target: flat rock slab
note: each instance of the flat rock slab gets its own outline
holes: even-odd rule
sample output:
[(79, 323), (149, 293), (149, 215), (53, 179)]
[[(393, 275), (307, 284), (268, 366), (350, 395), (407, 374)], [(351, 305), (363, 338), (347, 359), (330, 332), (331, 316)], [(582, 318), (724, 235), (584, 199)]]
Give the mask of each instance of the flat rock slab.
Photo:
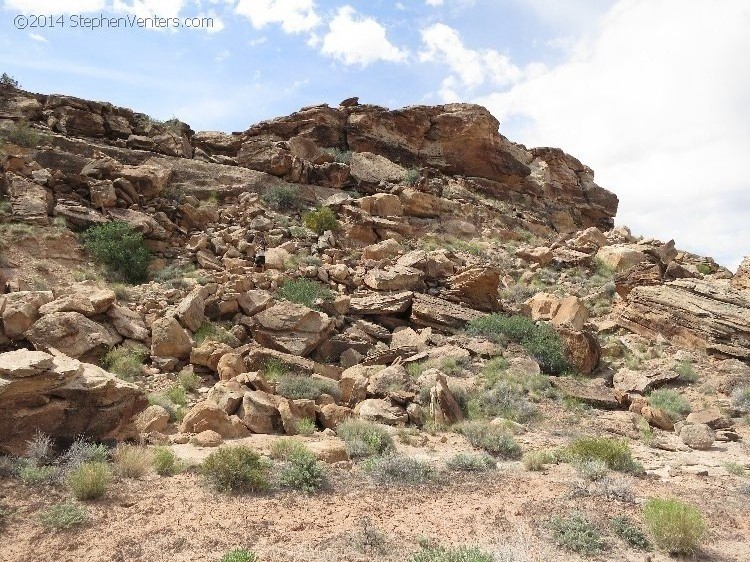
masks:
[(550, 377), (550, 381), (553, 386), (561, 390), (567, 395), (597, 408), (612, 410), (620, 409), (620, 405), (616, 398), (612, 389), (599, 384), (583, 382), (569, 377)]

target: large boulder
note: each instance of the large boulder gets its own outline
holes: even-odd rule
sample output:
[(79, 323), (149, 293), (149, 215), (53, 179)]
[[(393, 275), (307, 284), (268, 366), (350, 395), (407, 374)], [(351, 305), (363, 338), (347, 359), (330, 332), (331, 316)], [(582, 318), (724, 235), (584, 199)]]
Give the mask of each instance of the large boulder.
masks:
[(334, 321), (327, 314), (312, 310), (304, 306), (288, 302), (281, 302), (253, 316), (255, 340), (263, 346), (272, 348), (282, 352), (300, 356), (307, 356), (319, 346), (334, 331)]
[(441, 213), (441, 199), (438, 197), (429, 193), (421, 192), (411, 188), (406, 188), (401, 192), (399, 196), (401, 200), (404, 215), (425, 218), (432, 218), (439, 217)]
[(402, 205), (400, 199), (395, 195), (383, 193), (378, 193), (374, 195), (363, 197), (357, 200), (360, 207), (365, 212), (377, 217), (399, 217), (403, 215)]
[(451, 302), (440, 298), (424, 294), (415, 293), (413, 296), (411, 317), (414, 324), (423, 327), (432, 327), (438, 329), (450, 331), (456, 331), (464, 328), (469, 321), (482, 317), (483, 313)]
[(364, 278), (364, 282), (369, 288), (380, 291), (396, 291), (413, 290), (419, 287), (423, 282), (424, 275), (420, 270), (397, 265), (393, 267), (382, 269), (378, 268), (369, 270)]
[(354, 152), (351, 156), (349, 163), (351, 174), (358, 182), (377, 185), (381, 182), (400, 183), (405, 177), (407, 172), (406, 169), (382, 156), (368, 152)]
[(450, 300), (455, 300), (474, 309), (490, 312), (499, 311), (498, 290), (500, 279), (498, 270), (490, 267), (472, 267), (450, 278), (446, 282), (448, 286), (445, 296)]
[(615, 373), (613, 380), (614, 388), (625, 393), (636, 393), (644, 395), (655, 388), (678, 379), (680, 375), (675, 370), (658, 370), (654, 371), (646, 370), (640, 370), (638, 371), (626, 368), (622, 368)]
[(738, 268), (736, 273), (731, 280), (731, 284), (735, 289), (742, 290), (750, 290), (750, 256), (746, 256)]
[(365, 247), (363, 251), (363, 259), (377, 260), (377, 261), (398, 256), (402, 251), (402, 246), (394, 239), (389, 238), (379, 243)]
[(48, 351), (52, 349), (63, 350), (68, 356), (87, 361), (97, 362), (110, 348), (122, 341), (122, 337), (115, 331), (88, 318), (77, 312), (55, 312), (46, 315), (37, 320), (26, 332), (26, 338), (39, 350)]
[(377, 399), (368, 399), (358, 403), (354, 410), (355, 412), (362, 420), (382, 423), (388, 425), (399, 425), (407, 423), (408, 419), (408, 415), (405, 409), (400, 406), (394, 405), (389, 400)]
[(279, 402), (283, 399), (262, 391), (249, 391), (244, 394), (242, 403), (237, 413), (243, 424), (253, 433), (265, 434), (280, 433), (284, 432), (281, 416), (278, 407)]
[(593, 373), (599, 365), (601, 357), (601, 348), (596, 337), (589, 332), (577, 330), (566, 327), (561, 327), (556, 329), (562, 341), (567, 362), (576, 372), (587, 375)]
[(369, 315), (389, 315), (398, 314), (406, 311), (411, 306), (413, 293), (408, 291), (389, 293), (385, 292), (365, 294), (356, 294), (351, 296), (349, 312), (352, 314)]
[(647, 254), (643, 252), (643, 248), (637, 245), (627, 244), (618, 244), (614, 245), (601, 247), (597, 252), (595, 259), (601, 262), (603, 265), (617, 273), (623, 272), (643, 261), (649, 261)]
[(193, 289), (179, 304), (176, 309), (175, 313), (181, 324), (187, 329), (193, 332), (197, 331), (203, 323), (205, 319), (204, 312), (205, 307), (206, 287), (200, 286)]
[(25, 333), (40, 316), (39, 310), (43, 305), (52, 301), (54, 297), (52, 291), (22, 291), (0, 296), (0, 311), (5, 335), (12, 340), (23, 339)]
[(0, 428), (0, 453), (20, 455), (25, 453), (26, 444), (38, 431), (54, 437), (71, 439), (79, 435), (85, 435), (93, 439), (128, 439), (136, 437), (138, 432), (133, 419), (149, 405), (143, 392), (135, 385), (121, 380), (94, 365), (88, 364), (58, 353), (54, 355), (40, 351), (19, 350), (0, 354)]
[(14, 219), (28, 223), (45, 226), (49, 224), (49, 216), (52, 211), (54, 202), (51, 192), (45, 188), (20, 176), (8, 172), (6, 176), (8, 184), (8, 194), (10, 199), (11, 211)]
[(152, 327), (152, 335), (151, 354), (156, 357), (173, 357), (179, 359), (189, 359), (192, 347), (192, 341), (189, 335), (174, 317), (163, 317), (153, 322)]
[(199, 433), (209, 430), (214, 431), (225, 438), (237, 438), (249, 436), (249, 431), (237, 416), (230, 416), (217, 404), (209, 400), (205, 400), (194, 405), (183, 419), (180, 429), (182, 433)]

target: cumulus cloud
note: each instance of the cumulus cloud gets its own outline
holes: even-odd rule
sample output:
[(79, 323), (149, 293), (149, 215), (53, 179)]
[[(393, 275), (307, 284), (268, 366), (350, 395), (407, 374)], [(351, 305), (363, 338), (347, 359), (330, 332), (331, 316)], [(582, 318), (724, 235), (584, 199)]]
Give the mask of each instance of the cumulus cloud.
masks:
[(530, 145), (560, 146), (596, 170), (598, 183), (618, 193), (621, 202), (617, 223), (630, 225), (635, 232), (664, 239), (675, 238), (680, 247), (708, 255), (733, 268), (750, 249), (750, 182), (745, 165), (750, 148), (750, 75), (740, 71), (750, 50), (750, 8), (744, 0), (682, 0), (677, 10), (672, 0), (620, 0), (603, 18), (594, 39), (578, 45), (569, 60), (549, 70), (526, 78), (508, 90), (478, 98), (502, 121), (512, 118), (525, 124), (516, 131), (503, 130), (506, 135)]
[(336, 59), (348, 65), (358, 64), (364, 67), (379, 60), (394, 62), (402, 62), (407, 58), (408, 52), (393, 45), (387, 38), (385, 28), (373, 18), (358, 16), (355, 10), (349, 6), (342, 6), (338, 11), (336, 15), (329, 23), (329, 28), (322, 40), (321, 52)]
[(30, 33), (29, 36), (32, 40), (45, 43), (49, 41), (43, 36), (39, 34), (34, 33)]
[(5, 0), (4, 7), (10, 10), (15, 10), (19, 13), (26, 14), (43, 14), (82, 13), (99, 11), (103, 10), (106, 6), (105, 0)]
[(241, 0), (234, 11), (238, 14), (248, 18), (255, 29), (260, 29), (270, 24), (280, 24), (283, 31), (289, 33), (309, 32), (320, 24), (321, 20), (315, 9), (315, 2), (311, 0)]

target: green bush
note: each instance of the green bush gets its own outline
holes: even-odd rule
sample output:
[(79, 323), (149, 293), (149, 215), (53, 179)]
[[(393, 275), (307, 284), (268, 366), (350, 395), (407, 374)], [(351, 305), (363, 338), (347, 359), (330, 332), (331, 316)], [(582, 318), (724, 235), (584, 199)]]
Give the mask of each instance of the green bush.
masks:
[(84, 245), (96, 261), (105, 266), (111, 275), (116, 278), (121, 278), (131, 284), (137, 284), (143, 282), (147, 279), (147, 269), (152, 256), (145, 244), (142, 235), (125, 222), (119, 221), (114, 221), (89, 228), (83, 235)]
[(290, 185), (281, 185), (268, 188), (264, 190), (261, 196), (261, 200), (270, 208), (280, 211), (289, 211), (299, 209), (301, 202), (300, 196), (298, 190)]
[(461, 452), (449, 458), (446, 462), (446, 466), (449, 470), (463, 472), (480, 472), (490, 470), (496, 468), (496, 461), (490, 455), (484, 454), (465, 453)]
[(239, 492), (252, 492), (266, 490), (269, 486), (269, 466), (263, 461), (258, 453), (248, 447), (242, 445), (221, 448), (211, 454), (203, 461), (199, 471), (207, 483), (219, 491), (228, 493)]
[(386, 485), (417, 484), (427, 482), (434, 479), (437, 474), (434, 469), (428, 462), (418, 459), (394, 454), (380, 457), (374, 457), (366, 461), (364, 468), (376, 482)]
[(115, 374), (120, 378), (127, 381), (132, 381), (141, 375), (141, 367), (149, 356), (149, 350), (141, 346), (136, 347), (132, 346), (116, 346), (109, 350), (101, 359), (100, 364), (105, 370)]
[(482, 392), (475, 400), (476, 404), (483, 415), (490, 417), (502, 417), (520, 423), (524, 423), (536, 417), (538, 413), (536, 406), (529, 402), (525, 397), (518, 389), (511, 386), (502, 380), (494, 388)]
[(492, 562), (495, 560), (492, 554), (487, 553), (477, 548), (464, 547), (450, 548), (428, 546), (417, 553), (408, 558), (408, 562)]
[(565, 371), (569, 367), (566, 359), (563, 345), (558, 334), (549, 324), (543, 323), (537, 324), (527, 317), (516, 315), (508, 317), (500, 314), (492, 314), (470, 321), (467, 327), (468, 334), (483, 336), (495, 341), (501, 341), (506, 338), (520, 344), (540, 365), (543, 371), (553, 374), (559, 374)]
[(41, 522), (45, 527), (56, 530), (68, 529), (77, 526), (85, 524), (88, 519), (88, 515), (84, 507), (72, 501), (66, 501), (66, 502), (50, 506), (46, 508), (39, 513), (39, 518)]
[(644, 521), (652, 536), (655, 544), (659, 548), (675, 554), (692, 554), (697, 550), (702, 539), (706, 533), (706, 526), (700, 511), (694, 507), (675, 499), (668, 499), (654, 498), (647, 501), (643, 508)]
[(227, 553), (222, 557), (220, 562), (257, 562), (258, 559), (254, 552), (242, 548), (238, 548), (240, 549), (235, 549)]
[(109, 465), (100, 461), (84, 463), (74, 470), (68, 476), (68, 483), (76, 499), (81, 500), (95, 499), (103, 495), (111, 480), (112, 474)]
[(223, 327), (213, 322), (207, 320), (203, 322), (194, 334), (194, 338), (198, 346), (209, 340), (226, 344), (232, 347), (238, 347), (240, 344), (236, 337)]
[(181, 464), (174, 452), (167, 447), (162, 446), (154, 448), (152, 460), (154, 469), (160, 476), (171, 476), (181, 471)]
[(592, 523), (580, 513), (571, 513), (566, 517), (560, 517), (556, 516), (550, 519), (549, 526), (553, 533), (553, 537), (557, 544), (577, 553), (585, 555), (594, 555), (600, 553), (606, 546), (604, 541), (600, 533)]
[(25, 485), (30, 486), (37, 486), (52, 483), (55, 479), (57, 471), (55, 467), (42, 465), (40, 466), (32, 462), (22, 462), (18, 469), (18, 476)]
[(32, 148), (37, 147), (46, 136), (33, 128), (27, 122), (19, 122), (4, 129), (0, 129), (0, 144), (7, 142), (21, 147)]
[(712, 269), (710, 265), (705, 263), (701, 263), (696, 266), (696, 270), (703, 275), (707, 275), (711, 273)]
[(332, 380), (324, 380), (306, 376), (288, 375), (283, 377), (277, 382), (276, 389), (276, 393), (286, 398), (294, 400), (299, 399), (307, 399), (316, 400), (323, 394), (328, 394), (338, 399), (340, 395), (338, 384)]
[(642, 467), (632, 459), (632, 455), (628, 441), (624, 439), (589, 437), (576, 438), (567, 448), (566, 453), (569, 459), (577, 462), (597, 460), (604, 462), (609, 469), (624, 472), (642, 472)]
[(282, 360), (272, 357), (267, 359), (263, 363), (263, 373), (266, 379), (270, 381), (276, 381), (289, 374), (289, 367)]
[(197, 375), (190, 369), (182, 369), (178, 375), (178, 383), (184, 390), (188, 392), (195, 392), (201, 383), (201, 378)]
[(616, 535), (630, 545), (641, 550), (651, 550), (651, 544), (648, 538), (643, 531), (626, 516), (615, 517), (611, 521), (611, 526)]
[(410, 168), (405, 174), (403, 179), (403, 183), (412, 186), (416, 184), (419, 180), (421, 175), (419, 170), (414, 168)]
[(522, 459), (525, 468), (529, 471), (541, 471), (546, 464), (550, 464), (556, 462), (556, 456), (548, 451), (536, 451), (525, 454)]
[(166, 393), (167, 398), (173, 403), (179, 406), (186, 406), (187, 402), (187, 395), (185, 389), (181, 386), (177, 385), (168, 390)]
[(648, 396), (648, 400), (649, 406), (663, 410), (673, 421), (677, 421), (683, 418), (687, 414), (691, 412), (691, 406), (687, 399), (677, 391), (670, 389), (659, 389), (651, 392)]
[(313, 420), (307, 418), (303, 418), (296, 421), (294, 425), (297, 434), (304, 436), (309, 436), (314, 434), (317, 430), (317, 426)]
[(388, 431), (384, 426), (370, 422), (359, 420), (346, 420), (338, 426), (336, 432), (338, 437), (345, 442), (347, 451), (351, 458), (366, 457), (377, 455), (384, 455), (396, 449), (392, 437)]
[(292, 439), (276, 442), (285, 444), (272, 446), (272, 453), (283, 460), (278, 476), (279, 484), (283, 487), (301, 490), (308, 493), (312, 493), (321, 488), (325, 483), (325, 472), (321, 464), (313, 454), (302, 442)]
[(20, 88), (19, 83), (16, 79), (4, 72), (0, 77), (0, 85), (13, 87), (14, 88)]
[(59, 475), (63, 480), (82, 465), (86, 463), (97, 463), (106, 464), (109, 458), (110, 450), (106, 445), (91, 443), (82, 437), (78, 437), (63, 454), (58, 458), (57, 462), (59, 466)]
[(294, 303), (301, 304), (313, 309), (315, 301), (319, 299), (326, 300), (332, 300), (333, 296), (332, 292), (326, 287), (312, 280), (303, 278), (291, 279), (284, 281), (277, 291), (277, 297)]
[(339, 222), (333, 210), (328, 207), (322, 207), (315, 210), (303, 214), (303, 221), (308, 228), (319, 235), (323, 234), (326, 230), (337, 231), (340, 227)]
[(692, 383), (698, 380), (699, 376), (694, 367), (692, 363), (688, 361), (680, 361), (674, 369), (680, 376), (680, 380), (684, 382)]
[(731, 392), (731, 406), (742, 413), (750, 413), (750, 386), (746, 387), (736, 388)]
[(466, 438), (469, 443), (474, 447), (482, 449), (494, 456), (504, 459), (516, 459), (521, 458), (522, 454), (521, 449), (513, 436), (508, 434), (505, 429), (482, 421), (468, 421), (455, 426), (455, 430)]
[(348, 164), (351, 158), (352, 152), (347, 150), (347, 151), (336, 148), (327, 148), (326, 151), (331, 154), (334, 158), (335, 162), (344, 164)]

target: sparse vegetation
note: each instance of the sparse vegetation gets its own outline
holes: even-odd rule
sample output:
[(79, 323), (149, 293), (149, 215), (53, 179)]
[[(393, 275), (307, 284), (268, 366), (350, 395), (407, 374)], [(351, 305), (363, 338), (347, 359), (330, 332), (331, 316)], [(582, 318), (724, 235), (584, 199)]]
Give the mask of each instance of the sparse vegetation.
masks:
[(644, 521), (657, 547), (675, 554), (692, 554), (697, 550), (701, 541), (706, 533), (706, 525), (700, 512), (697, 508), (675, 499), (652, 498), (646, 502), (643, 508)]
[(257, 562), (258, 559), (255, 553), (243, 548), (238, 548), (240, 549), (235, 549), (227, 553), (221, 558), (221, 562)]
[(528, 453), (523, 456), (522, 461), (527, 471), (539, 471), (543, 470), (545, 465), (553, 463), (556, 461), (556, 456), (548, 451), (542, 450)]
[(317, 431), (317, 427), (314, 421), (310, 419), (306, 418), (301, 419), (296, 421), (294, 425), (297, 434), (304, 436), (308, 436), (312, 435)]
[(109, 459), (110, 451), (108, 447), (102, 444), (97, 444), (89, 442), (83, 437), (78, 437), (70, 446), (57, 460), (58, 468), (58, 477), (63, 481), (85, 463), (97, 463), (106, 465)]
[(746, 469), (742, 464), (734, 462), (725, 462), (724, 466), (728, 473), (736, 476), (743, 477), (746, 475)]
[(56, 530), (60, 530), (67, 529), (85, 524), (89, 518), (86, 509), (78, 503), (71, 501), (67, 501), (62, 503), (52, 505), (46, 508), (39, 513), (39, 518), (41, 522), (45, 527)]
[(39, 145), (42, 141), (46, 139), (46, 135), (33, 128), (26, 122), (18, 122), (0, 130), (0, 144), (9, 143), (26, 148), (33, 148)]
[(278, 297), (291, 302), (313, 308), (315, 301), (319, 299), (326, 300), (331, 300), (333, 296), (332, 292), (326, 287), (312, 280), (304, 278), (286, 280), (279, 288), (276, 293)]
[(316, 400), (323, 394), (328, 394), (336, 398), (340, 396), (338, 385), (335, 381), (301, 375), (287, 375), (280, 378), (276, 386), (276, 393), (288, 399), (307, 399)]
[(116, 471), (121, 476), (127, 478), (140, 478), (146, 474), (151, 464), (151, 455), (146, 447), (121, 443), (115, 449), (113, 455), (113, 460)]
[(565, 517), (556, 516), (550, 519), (549, 526), (553, 534), (553, 538), (557, 544), (571, 551), (585, 555), (596, 555), (603, 551), (606, 545), (598, 529), (583, 515), (579, 513), (570, 513)]
[(467, 547), (447, 548), (431, 546), (427, 546), (414, 555), (408, 558), (408, 562), (492, 562), (495, 560), (492, 554), (483, 551), (477, 548)]
[(290, 185), (280, 185), (266, 188), (261, 195), (261, 200), (269, 207), (278, 211), (291, 211), (299, 209), (302, 204), (298, 190)]
[(199, 346), (205, 342), (210, 340), (226, 344), (232, 347), (237, 347), (240, 343), (235, 336), (230, 333), (227, 329), (213, 322), (207, 320), (203, 322), (194, 334), (194, 339)]
[(173, 402), (166, 394), (160, 393), (152, 393), (147, 395), (147, 398), (150, 405), (158, 405), (165, 409), (169, 415), (169, 421), (174, 423), (182, 420), (184, 416), (185, 412), (183, 407)]
[(450, 471), (469, 472), (481, 472), (494, 469), (496, 465), (495, 459), (487, 454), (482, 454), (468, 453), (460, 452), (449, 458), (446, 462), (446, 466)]
[(288, 374), (289, 370), (286, 364), (280, 360), (272, 357), (266, 360), (263, 365), (263, 371), (266, 379), (272, 381), (277, 381)]
[(55, 467), (51, 466), (40, 466), (34, 463), (35, 462), (22, 461), (18, 469), (18, 476), (23, 483), (28, 486), (37, 486), (52, 483), (55, 479), (57, 471)]
[(352, 152), (347, 150), (347, 151), (342, 150), (338, 148), (328, 148), (324, 149), (333, 156), (335, 162), (344, 164), (348, 164), (351, 158)]
[(142, 235), (126, 222), (115, 221), (91, 227), (83, 233), (84, 244), (89, 252), (96, 261), (106, 267), (113, 279), (117, 280), (121, 279), (132, 284), (137, 284), (143, 282), (147, 279), (147, 268), (151, 259), (151, 254), (145, 244)]
[(680, 376), (679, 380), (683, 382), (692, 383), (696, 382), (698, 380), (699, 376), (695, 369), (693, 365), (690, 361), (680, 361), (674, 369)]
[(542, 370), (551, 374), (560, 374), (568, 368), (563, 346), (557, 333), (551, 326), (545, 323), (537, 324), (527, 317), (518, 315), (509, 317), (499, 314), (492, 314), (470, 321), (466, 330), (473, 335), (480, 335), (495, 341), (503, 341), (507, 339), (518, 343), (539, 363)]
[(415, 168), (410, 168), (405, 174), (403, 179), (403, 183), (412, 186), (416, 184), (419, 180), (421, 175), (419, 170)]
[(85, 462), (68, 474), (67, 482), (77, 500), (87, 500), (99, 498), (104, 494), (112, 478), (112, 474), (108, 464), (100, 461), (93, 462)]
[(607, 463), (602, 458), (584, 458), (575, 462), (574, 465), (579, 475), (586, 480), (591, 481), (597, 481), (602, 479), (608, 474), (609, 470)]
[(421, 484), (434, 479), (436, 475), (435, 469), (427, 462), (415, 458), (394, 454), (368, 459), (365, 464), (365, 469), (375, 481), (381, 484), (395, 486), (405, 484)]
[(358, 420), (347, 420), (338, 427), (336, 433), (345, 443), (348, 454), (353, 458), (358, 458), (369, 457), (375, 455), (384, 455), (396, 449), (392, 437), (388, 431), (384, 426), (370, 422)]
[(150, 354), (148, 349), (144, 346), (128, 346), (122, 345), (111, 348), (103, 357), (100, 362), (101, 366), (106, 370), (115, 374), (120, 378), (127, 381), (132, 381), (140, 377), (141, 372), (141, 368)]
[(246, 446), (232, 446), (218, 449), (212, 453), (205, 459), (200, 467), (199, 472), (209, 485), (219, 491), (228, 493), (249, 492), (256, 492), (266, 490), (269, 486), (269, 466), (263, 461), (258, 453)]
[(750, 413), (750, 385), (745, 387), (736, 388), (732, 391), (731, 398), (731, 406), (740, 412), (745, 413)]
[(628, 544), (640, 550), (646, 551), (651, 550), (651, 543), (646, 535), (631, 519), (626, 516), (621, 516), (611, 519), (611, 526), (616, 535), (618, 536)]
[(609, 469), (622, 472), (643, 473), (643, 467), (632, 459), (632, 455), (628, 441), (624, 439), (603, 438), (595, 437), (582, 437), (574, 440), (567, 448), (566, 453), (569, 459), (580, 462), (598, 460), (604, 463)]
[(282, 463), (278, 475), (279, 484), (283, 487), (297, 489), (309, 493), (313, 493), (325, 484), (325, 472), (321, 464), (316, 457), (302, 442), (295, 439), (283, 439), (273, 443), (271, 453), (273, 458), (281, 459)]
[(37, 465), (42, 465), (51, 460), (53, 453), (52, 441), (50, 437), (43, 433), (37, 430), (34, 437), (27, 442), (26, 453), (27, 460)]
[(162, 283), (168, 283), (173, 285), (186, 277), (192, 275), (195, 271), (195, 266), (191, 263), (187, 264), (173, 264), (165, 267), (153, 273), (152, 278), (156, 281)]
[(337, 231), (340, 227), (339, 222), (333, 210), (328, 207), (321, 207), (317, 209), (303, 214), (303, 220), (307, 228), (320, 235), (329, 230), (332, 231)]
[(195, 392), (201, 383), (201, 379), (193, 370), (188, 368), (183, 368), (180, 372), (177, 377), (178, 383), (185, 391), (190, 392)]
[(153, 453), (152, 462), (155, 472), (161, 476), (171, 476), (181, 471), (181, 463), (173, 451), (167, 447), (162, 446), (154, 449)]
[(187, 402), (187, 395), (185, 390), (180, 384), (169, 389), (165, 394), (166, 396), (172, 403), (182, 407), (186, 406)]
[(673, 421), (677, 421), (681, 419), (687, 414), (691, 412), (691, 406), (687, 399), (677, 391), (670, 389), (659, 389), (651, 392), (648, 396), (648, 402), (651, 407), (663, 410)]
[(0, 77), (0, 85), (7, 86), (14, 88), (19, 88), (20, 86), (18, 80), (4, 72)]
[(474, 447), (482, 449), (494, 456), (504, 459), (519, 459), (522, 455), (521, 449), (513, 436), (508, 434), (506, 430), (502, 428), (483, 421), (468, 421), (457, 425), (454, 427), (457, 432), (465, 436), (469, 443)]

